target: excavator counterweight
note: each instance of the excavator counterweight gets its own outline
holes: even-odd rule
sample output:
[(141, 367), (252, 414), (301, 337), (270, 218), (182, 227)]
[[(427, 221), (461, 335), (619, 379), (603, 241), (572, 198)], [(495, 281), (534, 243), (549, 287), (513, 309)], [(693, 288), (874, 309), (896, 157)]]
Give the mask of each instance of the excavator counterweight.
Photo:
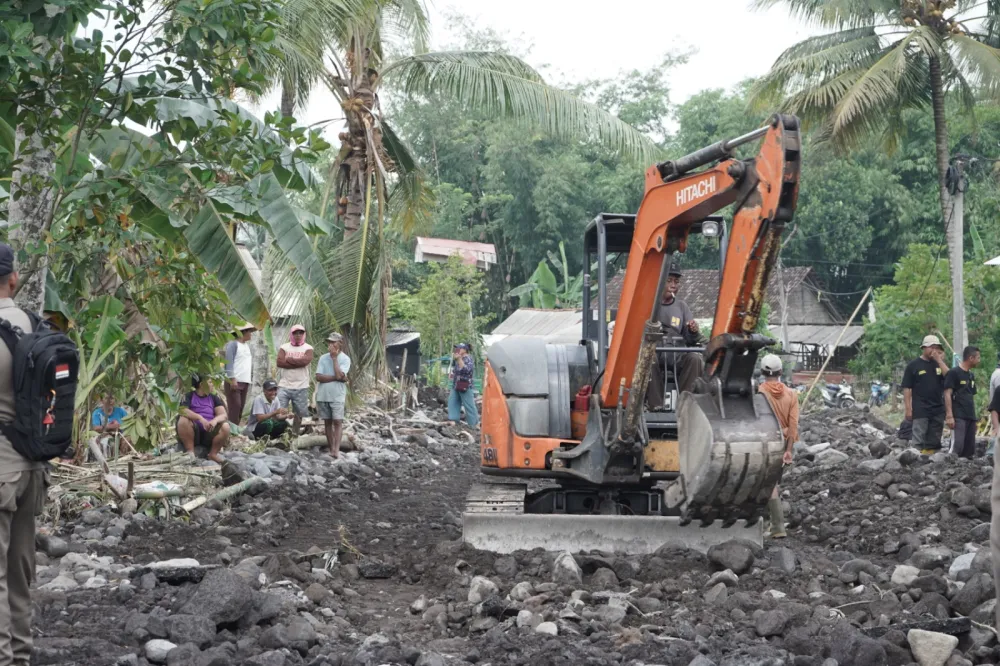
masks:
[[(780, 425), (767, 400), (756, 393), (753, 378), (758, 352), (775, 341), (756, 333), (768, 278), (779, 253), (781, 233), (795, 212), (801, 155), (797, 118), (776, 114), (768, 126), (732, 140), (719, 142), (680, 159), (651, 166), (646, 173), (646, 193), (636, 215), (599, 215), (584, 234), (586, 265), (598, 264), (596, 284), (585, 275), (582, 333), (577, 343), (511, 336), (489, 347), (484, 381), (481, 444), (482, 472), (495, 480), (473, 486), (464, 515), (464, 537), (473, 546), (498, 552), (535, 548), (649, 553), (668, 543), (705, 550), (713, 544), (736, 537), (762, 541), (761, 515), (781, 475), (784, 447)], [(718, 239), (720, 249), (719, 288), (710, 341), (704, 347), (677, 343), (658, 315), (672, 256), (685, 252), (691, 234)], [(706, 369), (694, 386), (678, 390), (678, 357), (701, 354)], [(760, 139), (758, 155), (746, 160), (730, 157), (736, 147)], [(713, 214), (732, 204), (735, 212), (729, 225)]]

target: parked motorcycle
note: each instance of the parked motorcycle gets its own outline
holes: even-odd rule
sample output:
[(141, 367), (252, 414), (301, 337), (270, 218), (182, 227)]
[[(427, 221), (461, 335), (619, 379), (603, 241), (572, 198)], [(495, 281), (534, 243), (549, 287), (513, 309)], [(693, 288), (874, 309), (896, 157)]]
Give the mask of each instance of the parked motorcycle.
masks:
[(856, 402), (852, 387), (848, 384), (827, 384), (820, 389), (825, 405), (830, 408), (849, 408), (855, 406)]
[(868, 406), (880, 406), (885, 404), (888, 400), (890, 389), (890, 384), (876, 380), (871, 382), (871, 393), (868, 402)]

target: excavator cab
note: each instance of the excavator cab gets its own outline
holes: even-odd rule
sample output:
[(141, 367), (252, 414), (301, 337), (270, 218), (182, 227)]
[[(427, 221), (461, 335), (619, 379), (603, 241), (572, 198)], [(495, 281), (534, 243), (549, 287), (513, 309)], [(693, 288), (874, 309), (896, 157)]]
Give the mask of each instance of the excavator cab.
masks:
[[(584, 234), (585, 266), (598, 266), (597, 275), (584, 275), (583, 338), (593, 346), (599, 369), (604, 367), (611, 335), (616, 320), (624, 275), (624, 268), (632, 244), (636, 215), (602, 213), (589, 223)], [(657, 393), (659, 398), (655, 406), (647, 404), (643, 417), (648, 431), (659, 439), (677, 441), (677, 409), (679, 405), (678, 374), (677, 370), (683, 357), (688, 353), (704, 354), (705, 345), (692, 346), (679, 339), (671, 339), (666, 335), (656, 349), (662, 383), (657, 386), (650, 383), (649, 393)], [(726, 225), (723, 216), (713, 215), (692, 224), (690, 234), (699, 235), (710, 242), (717, 244), (719, 274), (721, 275), (727, 247)], [(608, 335), (602, 340), (599, 334), (600, 321), (607, 322)], [(677, 475), (670, 473), (656, 473), (658, 478), (672, 478)]]

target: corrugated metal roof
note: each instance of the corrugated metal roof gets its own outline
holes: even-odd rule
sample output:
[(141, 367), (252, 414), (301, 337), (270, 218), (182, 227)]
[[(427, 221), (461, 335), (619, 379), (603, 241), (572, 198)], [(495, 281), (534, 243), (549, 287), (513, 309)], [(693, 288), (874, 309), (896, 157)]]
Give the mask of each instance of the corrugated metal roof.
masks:
[(582, 336), (582, 311), (569, 309), (553, 310), (526, 308), (519, 308), (491, 332), (490, 340), (495, 341), (507, 336), (521, 336), (540, 337), (549, 342), (560, 342), (571, 343), (578, 342)]
[(453, 256), (460, 256), (467, 265), (478, 265), (483, 268), (498, 263), (494, 244), (425, 237), (417, 237), (415, 256), (415, 262), (421, 263), (431, 260), (438, 260)]
[[(788, 325), (788, 337), (791, 344), (797, 343), (832, 347), (843, 329), (843, 326), (801, 325)], [(842, 347), (850, 347), (859, 341), (864, 333), (864, 326), (849, 326), (837, 346)], [(780, 326), (775, 325), (770, 327), (773, 336), (780, 336)]]
[(385, 346), (390, 347), (406, 345), (414, 340), (420, 340), (420, 333), (415, 331), (410, 331), (394, 330), (387, 333)]

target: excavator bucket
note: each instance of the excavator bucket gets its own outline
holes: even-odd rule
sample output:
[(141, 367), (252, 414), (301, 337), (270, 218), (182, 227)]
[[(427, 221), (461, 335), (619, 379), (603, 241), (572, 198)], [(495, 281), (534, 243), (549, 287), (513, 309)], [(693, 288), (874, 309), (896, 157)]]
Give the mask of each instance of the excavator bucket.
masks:
[(726, 526), (740, 519), (750, 523), (756, 522), (766, 508), (771, 493), (781, 476), (784, 445), (779, 423), (765, 397), (760, 395), (721, 398), (715, 395), (683, 393), (680, 399), (678, 415), (680, 449), (679, 453), (685, 503), (683, 514), (686, 520), (698, 521), (704, 524), (720, 521)]

